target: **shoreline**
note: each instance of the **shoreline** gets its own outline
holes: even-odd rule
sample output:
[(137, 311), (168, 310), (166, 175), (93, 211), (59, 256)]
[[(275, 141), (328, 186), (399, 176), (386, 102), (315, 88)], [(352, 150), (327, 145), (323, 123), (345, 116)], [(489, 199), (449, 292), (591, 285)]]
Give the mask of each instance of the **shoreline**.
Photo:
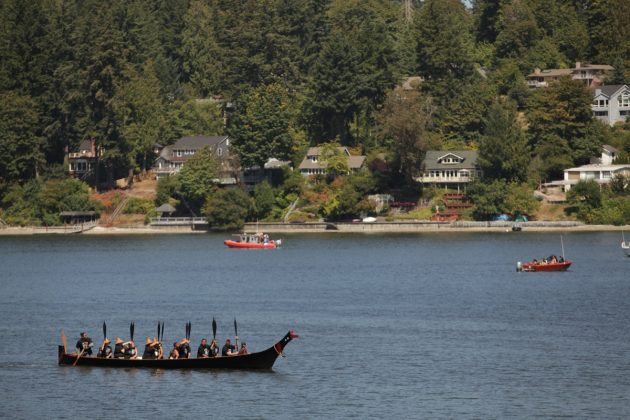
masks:
[[(259, 231), (269, 233), (283, 233), (290, 234), (294, 233), (317, 234), (325, 233), (340, 234), (387, 234), (410, 233), (476, 233), (485, 232), (490, 233), (511, 232), (512, 222), (482, 222), (462, 224), (440, 223), (420, 222), (388, 222), (366, 223), (315, 223), (293, 224), (275, 223), (245, 224), (244, 231)], [(189, 226), (150, 227), (144, 226), (110, 227), (97, 226), (82, 232), (63, 229), (47, 229), (39, 227), (8, 227), (0, 229), (0, 236), (71, 235), (136, 235), (193, 234), (222, 233), (231, 234), (231, 231), (217, 231), (202, 229), (193, 229)], [(588, 225), (575, 222), (522, 222), (522, 231), (512, 233), (580, 232), (630, 231), (630, 225), (621, 226), (609, 225)]]

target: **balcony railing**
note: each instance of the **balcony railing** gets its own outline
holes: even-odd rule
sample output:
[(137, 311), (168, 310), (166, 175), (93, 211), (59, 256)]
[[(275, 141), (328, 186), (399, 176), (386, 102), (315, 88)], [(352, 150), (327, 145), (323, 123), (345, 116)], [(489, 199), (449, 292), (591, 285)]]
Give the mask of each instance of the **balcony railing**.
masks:
[(453, 176), (449, 177), (445, 176), (421, 176), (415, 179), (423, 183), (467, 183), (472, 181), (475, 177), (467, 176)]

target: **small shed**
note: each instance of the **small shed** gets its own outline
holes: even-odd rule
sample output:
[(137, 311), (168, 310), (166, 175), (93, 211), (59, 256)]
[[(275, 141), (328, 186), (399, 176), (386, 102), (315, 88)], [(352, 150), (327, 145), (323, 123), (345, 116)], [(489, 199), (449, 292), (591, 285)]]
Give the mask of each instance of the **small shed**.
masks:
[(95, 222), (99, 218), (99, 214), (94, 211), (64, 211), (59, 214), (62, 222), (65, 224), (70, 224), (74, 225), (91, 222)]
[(159, 213), (159, 217), (162, 217), (169, 216), (177, 210), (171, 205), (167, 203), (160, 205), (156, 210), (156, 212)]

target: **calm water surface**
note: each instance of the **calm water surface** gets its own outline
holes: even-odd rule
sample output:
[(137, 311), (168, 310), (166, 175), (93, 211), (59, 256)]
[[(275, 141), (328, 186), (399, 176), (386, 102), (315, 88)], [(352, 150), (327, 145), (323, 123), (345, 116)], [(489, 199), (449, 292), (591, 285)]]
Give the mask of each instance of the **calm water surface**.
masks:
[[(0, 237), (0, 418), (111, 418), (218, 417), (249, 418), (485, 418), (530, 417), (629, 418), (630, 412), (630, 260), (619, 250), (620, 233), (571, 233), (564, 236), (565, 250), (575, 265), (566, 273), (515, 273), (515, 262), (560, 252), (559, 234), (521, 233), (483, 234), (353, 235), (283, 235), (284, 247), (278, 250), (228, 250), (217, 235), (135, 236)], [(194, 349), (202, 337), (210, 337), (212, 316), (218, 320), (220, 342), (233, 335), (232, 319), (237, 317), (240, 335), (254, 352), (268, 347), (292, 328), (302, 336), (285, 349), (287, 357), (278, 360), (272, 372), (233, 372), (134, 370), (59, 367), (56, 363), (56, 348), (62, 327), (73, 344), (81, 330), (87, 330), (100, 345), (102, 321), (107, 320), (110, 339), (117, 335), (127, 338), (129, 321), (135, 321), (137, 342), (155, 334), (157, 320), (165, 320), (167, 343), (183, 338), (185, 322), (191, 320)]]

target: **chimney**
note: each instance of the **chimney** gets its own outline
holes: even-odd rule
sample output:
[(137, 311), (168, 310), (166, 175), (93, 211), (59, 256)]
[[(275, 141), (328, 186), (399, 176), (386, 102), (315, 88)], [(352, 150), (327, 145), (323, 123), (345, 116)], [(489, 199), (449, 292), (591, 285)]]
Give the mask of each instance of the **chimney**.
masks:
[(96, 157), (96, 143), (95, 139), (91, 139), (91, 151), (92, 157)]
[(539, 68), (535, 68), (534, 73), (534, 74), (539, 75), (541, 73), (541, 69)]
[(576, 60), (575, 67), (576, 69), (580, 69), (581, 65), (581, 62), (577, 61)]
[(601, 93), (601, 89), (595, 89), (595, 96), (597, 96)]

